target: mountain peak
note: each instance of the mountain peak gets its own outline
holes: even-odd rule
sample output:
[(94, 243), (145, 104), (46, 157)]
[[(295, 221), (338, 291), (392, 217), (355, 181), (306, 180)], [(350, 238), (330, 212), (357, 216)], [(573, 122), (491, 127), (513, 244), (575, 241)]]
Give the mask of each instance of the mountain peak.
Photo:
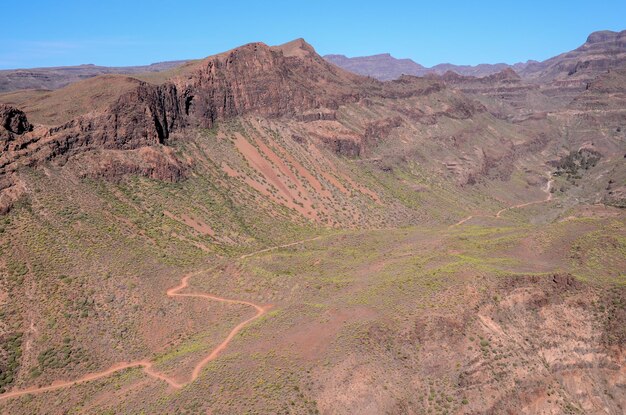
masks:
[(289, 42), (273, 47), (273, 49), (278, 50), (283, 52), (284, 56), (289, 57), (295, 56), (302, 58), (316, 54), (315, 49), (302, 38), (298, 38)]
[(626, 30), (618, 32), (613, 31), (609, 30), (604, 30), (600, 31), (592, 32), (588, 37), (586, 41), (587, 44), (591, 44), (607, 42), (619, 40), (621, 39), (626, 40)]

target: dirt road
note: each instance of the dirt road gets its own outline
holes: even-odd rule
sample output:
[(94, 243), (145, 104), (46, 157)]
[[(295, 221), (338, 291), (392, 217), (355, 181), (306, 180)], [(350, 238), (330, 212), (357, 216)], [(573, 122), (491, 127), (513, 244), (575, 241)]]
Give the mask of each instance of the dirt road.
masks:
[(248, 301), (230, 299), (203, 293), (184, 293), (180, 292), (189, 286), (188, 282), (191, 277), (207, 271), (200, 271), (183, 277), (179, 285), (167, 290), (166, 294), (170, 297), (192, 297), (232, 304), (240, 304), (252, 307), (256, 310), (256, 314), (233, 328), (225, 339), (194, 367), (189, 379), (182, 383), (157, 371), (154, 367), (152, 362), (145, 360), (119, 363), (103, 371), (89, 374), (72, 381), (55, 381), (50, 385), (42, 387), (35, 387), (13, 391), (0, 395), (0, 401), (30, 394), (36, 394), (61, 389), (107, 377), (122, 370), (138, 367), (142, 367), (144, 372), (149, 376), (167, 383), (172, 387), (178, 389), (196, 380), (205, 366), (219, 355), (245, 326), (265, 314), (271, 305), (262, 306)]
[(282, 245), (270, 247), (271, 248), (267, 248), (247, 254), (242, 255), (239, 259), (243, 259), (263, 253), (278, 249), (289, 247), (307, 242), (313, 241), (321, 238), (321, 236), (319, 236), (312, 238), (298, 241)]
[[(255, 315), (240, 323), (231, 330), (226, 338), (195, 366), (188, 380), (182, 383), (157, 371), (154, 367), (152, 362), (145, 360), (119, 363), (103, 371), (91, 373), (72, 381), (55, 381), (50, 385), (42, 387), (34, 387), (13, 391), (0, 395), (0, 401), (30, 394), (36, 394), (65, 388), (107, 377), (122, 370), (138, 367), (142, 367), (144, 372), (151, 377), (166, 382), (173, 388), (179, 389), (196, 380), (204, 367), (221, 353), (244, 327), (265, 314), (273, 305), (266, 305), (262, 306), (245, 300), (229, 299), (204, 293), (180, 293), (184, 289), (189, 287), (189, 279), (208, 270), (203, 270), (184, 276), (181, 280), (180, 284), (167, 290), (165, 294), (169, 297), (188, 297), (201, 298), (231, 304), (242, 304), (253, 308), (257, 311)], [(240, 256), (240, 258), (244, 259), (258, 254), (292, 246), (319, 239), (318, 237), (267, 248)]]
[(450, 228), (458, 226), (470, 220), (475, 217), (491, 217), (500, 218), (503, 213), (509, 210), (520, 208), (536, 204), (545, 203), (551, 201), (552, 199), (551, 187), (554, 180), (550, 179), (543, 190), (547, 195), (545, 199), (518, 204), (514, 205), (504, 208), (499, 211), (494, 215), (470, 215), (451, 225), (448, 227)]
[(551, 178), (546, 184), (546, 188), (542, 190), (547, 193), (547, 197), (544, 199), (515, 205), (502, 209), (498, 211), (495, 217), (500, 218), (502, 213), (509, 210), (525, 207), (531, 205), (543, 203), (547, 202), (552, 200), (552, 193), (550, 192), (553, 181)]

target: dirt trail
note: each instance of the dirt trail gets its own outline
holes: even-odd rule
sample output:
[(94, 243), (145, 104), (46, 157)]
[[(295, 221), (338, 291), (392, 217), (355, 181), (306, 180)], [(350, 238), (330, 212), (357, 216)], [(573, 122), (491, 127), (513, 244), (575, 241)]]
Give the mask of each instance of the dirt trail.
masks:
[(550, 192), (553, 181), (551, 178), (546, 184), (546, 188), (542, 190), (547, 193), (547, 197), (544, 199), (515, 205), (502, 209), (498, 211), (495, 217), (500, 218), (502, 213), (506, 212), (505, 211), (523, 207), (536, 204), (544, 203), (552, 200), (552, 193)]
[[(475, 217), (474, 215), (470, 215), (465, 218), (452, 225), (448, 226), (451, 228), (452, 227), (458, 226), (470, 220)], [(478, 217), (483, 216), (481, 215), (477, 215)]]
[(536, 204), (545, 203), (551, 201), (552, 199), (551, 187), (554, 180), (550, 179), (547, 183), (543, 191), (547, 193), (547, 197), (544, 199), (514, 205), (504, 208), (499, 211), (494, 215), (470, 215), (451, 225), (448, 227), (450, 228), (458, 226), (470, 220), (475, 217), (491, 217), (500, 218), (503, 213), (509, 210), (520, 208)]
[(103, 371), (89, 374), (72, 381), (55, 381), (50, 385), (42, 387), (33, 387), (14, 391), (0, 395), (0, 401), (29, 394), (35, 394), (69, 387), (107, 377), (118, 372), (129, 368), (142, 367), (144, 372), (149, 376), (167, 383), (172, 387), (178, 389), (196, 380), (205, 366), (219, 355), (245, 326), (265, 314), (272, 305), (261, 306), (251, 302), (242, 300), (235, 300), (202, 293), (179, 293), (189, 286), (188, 282), (190, 278), (207, 271), (203, 270), (184, 276), (179, 285), (167, 290), (166, 294), (170, 297), (189, 297), (202, 298), (232, 304), (240, 304), (252, 307), (256, 310), (256, 314), (233, 328), (223, 342), (211, 351), (203, 360), (196, 364), (187, 382), (178, 382), (173, 378), (159, 372), (153, 367), (153, 363), (147, 360), (119, 363)]
[(316, 237), (312, 238), (294, 242), (282, 245), (267, 248), (247, 254), (240, 256), (240, 259), (244, 259), (255, 255), (274, 250), (288, 247), (320, 239), (321, 235)]

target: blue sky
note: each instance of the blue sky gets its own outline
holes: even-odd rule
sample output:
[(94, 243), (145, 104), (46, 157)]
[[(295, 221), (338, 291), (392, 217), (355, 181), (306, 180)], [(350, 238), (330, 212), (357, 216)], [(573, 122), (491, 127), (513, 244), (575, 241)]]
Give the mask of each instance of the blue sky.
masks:
[(407, 57), (428, 66), (444, 62), (468, 64), (524, 61), (528, 59), (542, 60), (581, 45), (590, 32), (603, 29), (626, 30), (626, 1), (481, 1), (325, 1), (184, 1), (115, 1), (32, 0), (27, 2), (9, 1), (2, 5), (3, 22), (0, 26), (0, 69), (92, 63), (113, 66), (144, 64), (161, 61), (203, 57), (258, 40), (273, 46), (303, 36), (320, 54), (335, 53), (357, 56), (388, 52), (397, 57)]

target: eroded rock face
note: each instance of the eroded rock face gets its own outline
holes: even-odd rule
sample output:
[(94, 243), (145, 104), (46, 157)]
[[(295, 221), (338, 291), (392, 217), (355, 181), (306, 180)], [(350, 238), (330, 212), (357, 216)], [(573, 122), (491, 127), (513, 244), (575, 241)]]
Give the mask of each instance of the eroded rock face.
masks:
[(26, 127), (30, 125), (24, 117), (22, 121), (14, 122), (16, 128), (24, 133), (20, 135), (11, 134), (4, 144), (4, 152), (0, 157), (0, 174), (13, 172), (21, 166), (34, 166), (61, 156), (65, 156), (96, 149), (130, 150), (148, 146), (158, 146), (163, 144), (178, 121), (178, 109), (175, 89), (169, 85), (158, 87), (143, 83), (139, 87), (121, 97), (105, 111), (101, 113), (90, 113), (51, 129), (39, 128), (29, 131)]
[(22, 134), (25, 132), (32, 130), (32, 127), (28, 121), (25, 114), (18, 109), (4, 104), (0, 104), (0, 123), (3, 128), (8, 131), (15, 134)]
[(609, 31), (601, 31), (590, 34), (586, 42), (575, 50), (559, 55), (542, 62), (534, 62), (521, 70), (522, 77), (535, 80), (562, 80), (569, 79), (585, 81), (593, 78), (601, 73), (613, 68), (617, 68), (626, 63), (626, 31), (617, 32)]
[[(89, 157), (92, 168), (79, 168), (81, 174), (111, 178), (130, 173), (167, 180), (178, 180), (185, 177), (186, 164), (179, 161), (166, 146), (173, 132), (189, 127), (213, 127), (217, 121), (250, 113), (268, 117), (295, 116), (301, 114), (306, 119), (335, 119), (334, 110), (343, 103), (357, 101), (374, 85), (373, 90), (380, 94), (380, 82), (350, 74), (327, 63), (302, 39), (277, 47), (272, 47), (259, 43), (250, 44), (209, 58), (190, 66), (185, 74), (160, 85), (138, 82), (137, 86), (124, 92), (109, 105), (97, 111), (87, 112), (65, 123), (51, 128), (39, 127), (34, 129), (20, 109), (2, 105), (0, 110), (0, 173), (7, 180), (22, 166), (37, 166), (52, 160), (62, 164), (83, 153), (97, 151), (98, 157)], [(337, 140), (337, 152), (358, 156), (359, 146)], [(126, 155), (115, 151), (134, 152)], [(153, 150), (135, 151), (148, 148)], [(309, 114), (319, 114), (312, 118)]]
[(272, 117), (289, 116), (314, 112), (324, 114), (343, 103), (357, 101), (370, 83), (380, 85), (378, 81), (369, 80), (347, 73), (327, 63), (304, 41), (299, 40), (282, 46), (272, 48), (260, 43), (250, 44), (204, 60), (185, 75), (160, 85), (154, 85), (142, 82), (135, 88), (125, 93), (103, 111), (86, 114), (54, 128), (37, 130), (18, 139), (13, 136), (32, 130), (21, 111), (4, 106), (2, 122), (6, 132), (2, 135), (5, 151), (0, 162), (0, 173), (13, 171), (22, 165), (34, 165), (60, 156), (93, 149), (132, 150), (147, 146), (163, 145), (173, 132), (188, 126), (211, 128), (217, 121), (249, 113)]
[[(82, 153), (97, 151), (97, 157), (92, 157), (83, 165), (75, 163), (83, 176), (114, 178), (127, 174), (137, 174), (161, 180), (176, 181), (185, 177), (185, 166), (163, 145), (168, 138), (172, 129), (178, 126), (179, 119), (178, 102), (175, 88), (171, 85), (159, 87), (142, 83), (137, 88), (123, 95), (104, 112), (90, 113), (53, 128), (33, 128), (22, 111), (5, 105), (0, 106), (0, 177), (4, 178), (0, 186), (0, 213), (6, 213), (23, 193), (14, 172), (25, 166), (37, 166), (52, 159), (61, 164)], [(149, 148), (151, 151), (122, 152)]]
[(400, 127), (402, 124), (402, 119), (399, 117), (394, 117), (390, 118), (386, 118), (379, 120), (371, 122), (367, 126), (364, 135), (364, 141), (365, 145), (376, 145), (385, 139), (392, 133), (393, 129)]
[(33, 127), (28, 121), (26, 115), (20, 110), (11, 106), (0, 104), (0, 151), (6, 151), (10, 141), (13, 141), (16, 135), (20, 135), (26, 132), (31, 131)]
[(360, 90), (363, 85), (376, 82), (347, 73), (329, 64), (319, 57), (311, 47), (302, 40), (298, 40), (278, 47), (269, 47), (261, 43), (253, 43), (204, 60), (190, 77), (173, 80), (179, 90), (181, 106), (190, 123), (210, 128), (216, 121), (248, 113), (255, 113), (260, 115), (274, 117), (301, 114), (313, 109), (336, 109), (340, 104), (357, 101), (361, 95)]

